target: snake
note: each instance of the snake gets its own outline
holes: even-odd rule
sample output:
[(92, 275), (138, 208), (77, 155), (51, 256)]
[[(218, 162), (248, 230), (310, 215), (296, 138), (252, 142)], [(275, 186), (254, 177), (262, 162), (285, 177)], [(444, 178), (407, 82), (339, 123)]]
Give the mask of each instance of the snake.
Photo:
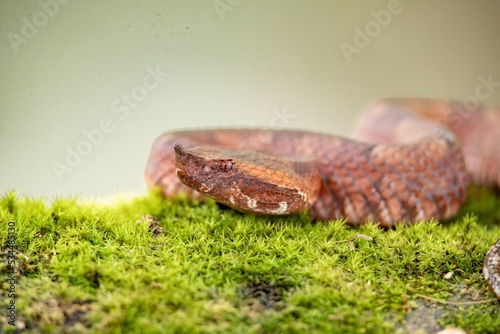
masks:
[[(164, 133), (154, 141), (145, 169), (145, 180), (148, 188), (159, 188), (165, 197), (172, 197), (184, 192), (190, 198), (203, 200), (208, 197), (244, 213), (263, 215), (287, 215), (307, 211), (311, 219), (319, 221), (342, 219), (352, 225), (373, 222), (387, 228), (400, 224), (410, 224), (433, 219), (439, 221), (450, 219), (456, 214), (466, 199), (470, 183), (500, 188), (500, 107), (486, 105), (470, 100), (465, 102), (437, 99), (409, 98), (388, 98), (374, 102), (361, 114), (353, 139), (329, 134), (298, 130), (252, 129), (219, 129), (175, 131)], [(487, 252), (483, 265), (483, 275), (494, 294), (500, 299), (500, 240)]]

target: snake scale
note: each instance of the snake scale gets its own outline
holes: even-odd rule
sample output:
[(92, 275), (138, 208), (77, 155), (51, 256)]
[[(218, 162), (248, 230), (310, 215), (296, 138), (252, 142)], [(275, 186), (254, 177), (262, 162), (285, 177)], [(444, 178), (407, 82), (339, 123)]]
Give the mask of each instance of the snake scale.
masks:
[[(170, 132), (159, 137), (154, 143), (146, 166), (145, 179), (149, 188), (159, 187), (165, 196), (170, 197), (182, 192), (193, 198), (210, 198), (246, 213), (277, 215), (291, 214), (306, 210), (314, 220), (326, 220), (343, 218), (352, 225), (375, 221), (383, 227), (390, 227), (398, 223), (412, 223), (430, 219), (443, 220), (453, 217), (466, 199), (469, 183), (500, 187), (500, 108), (478, 104), (470, 105), (453, 101), (426, 99), (384, 99), (373, 104), (363, 114), (357, 128), (356, 140), (325, 134), (304, 131), (257, 129), (222, 129)], [(500, 298), (500, 239), (489, 251), (484, 261), (483, 274), (495, 294)]]

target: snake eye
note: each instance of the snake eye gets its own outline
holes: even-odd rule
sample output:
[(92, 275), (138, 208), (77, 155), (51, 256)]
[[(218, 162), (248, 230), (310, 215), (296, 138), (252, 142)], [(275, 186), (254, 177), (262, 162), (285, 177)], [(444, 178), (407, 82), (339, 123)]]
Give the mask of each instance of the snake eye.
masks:
[(229, 172), (232, 168), (233, 164), (231, 160), (220, 160), (218, 164), (218, 169), (222, 172)]
[(202, 170), (204, 173), (209, 173), (211, 171), (211, 167), (207, 165), (205, 165)]

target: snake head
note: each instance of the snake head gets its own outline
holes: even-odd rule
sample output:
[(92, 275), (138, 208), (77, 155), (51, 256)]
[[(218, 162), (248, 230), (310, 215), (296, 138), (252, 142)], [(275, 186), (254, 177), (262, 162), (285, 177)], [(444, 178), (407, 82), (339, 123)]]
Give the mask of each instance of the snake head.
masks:
[(193, 189), (208, 196), (209, 193), (218, 185), (222, 185), (223, 178), (227, 179), (232, 168), (232, 159), (217, 159), (210, 150), (203, 147), (198, 147), (188, 150), (184, 149), (180, 144), (174, 144), (175, 157), (176, 173), (178, 177), (184, 184)]
[(310, 161), (296, 161), (279, 159), (275, 157), (252, 151), (242, 151), (218, 149), (202, 146), (186, 149), (178, 144), (174, 144), (176, 173), (181, 182), (206, 196), (242, 212), (273, 215), (297, 213), (310, 207), (315, 200), (319, 191), (320, 175), (316, 166)]

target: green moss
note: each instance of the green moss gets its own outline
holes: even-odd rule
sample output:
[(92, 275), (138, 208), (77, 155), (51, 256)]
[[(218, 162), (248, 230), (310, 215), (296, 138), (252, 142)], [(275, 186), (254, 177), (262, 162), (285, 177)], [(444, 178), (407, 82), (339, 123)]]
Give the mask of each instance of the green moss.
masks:
[[(372, 224), (354, 228), (342, 222), (314, 223), (304, 214), (288, 217), (255, 217), (222, 208), (212, 201), (197, 203), (182, 198), (165, 200), (155, 191), (136, 199), (106, 205), (74, 198), (59, 198), (49, 204), (43, 199), (19, 197), (11, 190), (0, 199), (0, 245), (4, 251), (0, 271), (5, 278), (11, 276), (7, 261), (9, 221), (15, 223), (16, 267), (16, 297), (17, 327), (25, 327), (25, 332), (95, 332), (194, 333), (217, 332), (244, 333), (297, 333), (308, 332), (353, 333), (434, 332), (443, 327), (460, 327), (470, 333), (500, 333), (500, 305), (496, 300), (474, 305), (460, 302), (494, 299), (481, 275), (482, 262), (486, 252), (500, 235), (500, 198), (492, 190), (472, 188), (470, 200), (455, 220), (440, 224), (432, 222), (384, 230)], [(0, 321), (0, 331), (15, 332), (3, 315)], [(9, 283), (4, 279), (2, 283), (2, 300), (8, 301)]]

